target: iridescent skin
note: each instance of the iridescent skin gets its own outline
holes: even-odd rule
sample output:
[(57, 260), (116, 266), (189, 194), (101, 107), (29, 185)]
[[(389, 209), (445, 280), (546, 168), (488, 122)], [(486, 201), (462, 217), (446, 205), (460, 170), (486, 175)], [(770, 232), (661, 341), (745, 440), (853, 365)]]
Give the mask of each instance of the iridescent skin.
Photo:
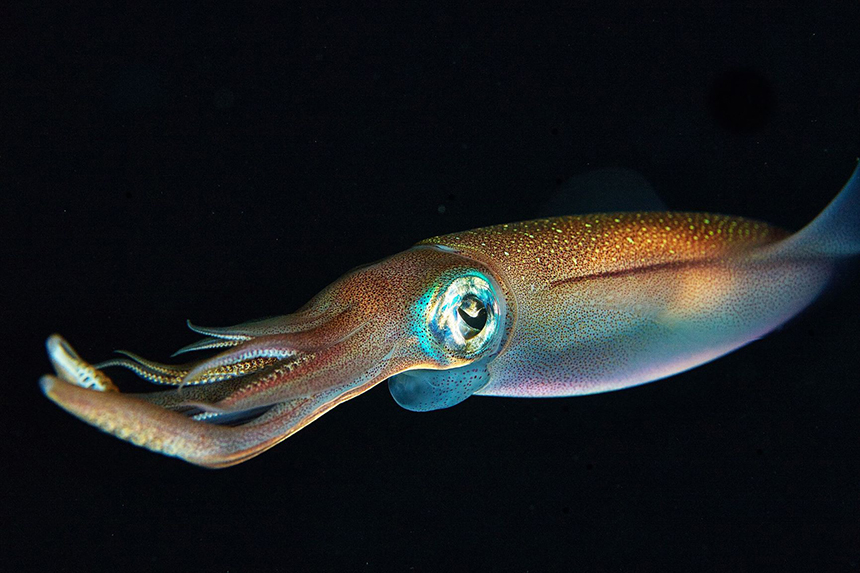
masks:
[[(473, 394), (530, 397), (568, 396), (616, 390), (666, 377), (712, 360), (772, 331), (812, 302), (825, 287), (839, 258), (860, 253), (860, 177), (858, 169), (841, 193), (819, 217), (795, 235), (758, 221), (705, 213), (622, 213), (559, 217), (495, 226), (427, 239), (409, 250), (344, 275), (291, 315), (225, 328), (192, 328), (208, 337), (179, 351), (221, 350), (210, 358), (179, 365), (158, 364), (131, 354), (94, 366), (87, 363), (57, 334), (48, 339), (48, 352), (57, 374), (42, 377), (42, 390), (54, 402), (81, 419), (134, 444), (206, 467), (226, 467), (252, 458), (296, 432), (332, 408), (388, 379), (392, 395), (404, 407), (419, 411), (450, 407)], [(145, 394), (121, 394), (101, 368), (121, 365), (150, 381), (173, 389)]]

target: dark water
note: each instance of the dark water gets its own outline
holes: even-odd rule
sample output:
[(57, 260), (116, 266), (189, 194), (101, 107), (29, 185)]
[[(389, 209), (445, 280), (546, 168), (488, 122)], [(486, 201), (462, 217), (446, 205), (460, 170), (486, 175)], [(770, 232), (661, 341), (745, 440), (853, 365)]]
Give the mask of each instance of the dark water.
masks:
[[(618, 393), (546, 401), (474, 398), (452, 409), (423, 415), (401, 410), (382, 386), (333, 411), (265, 455), (229, 470), (207, 471), (127, 445), (73, 419), (41, 397), (35, 381), (50, 368), (41, 345), (48, 334), (61, 331), (85, 357), (99, 361), (119, 346), (159, 359), (193, 339), (183, 321), (221, 325), (292, 311), (345, 270), (406, 248), (423, 237), (533, 216), (569, 177), (600, 167), (626, 167), (644, 174), (670, 208), (739, 213), (797, 229), (821, 210), (847, 179), (860, 152), (860, 4), (847, 2), (649, 4), (587, 1), (539, 7), (498, 3), (491, 11), (420, 2), (380, 11), (354, 3), (261, 8), (193, 3), (162, 10), (42, 5), (5, 18), (0, 83), (7, 98), (0, 129), (5, 387), (0, 568), (19, 571), (598, 570), (842, 571), (860, 569), (860, 406), (857, 273), (849, 270), (837, 289), (780, 331), (726, 358), (665, 381)], [(117, 375), (127, 389), (139, 382)]]

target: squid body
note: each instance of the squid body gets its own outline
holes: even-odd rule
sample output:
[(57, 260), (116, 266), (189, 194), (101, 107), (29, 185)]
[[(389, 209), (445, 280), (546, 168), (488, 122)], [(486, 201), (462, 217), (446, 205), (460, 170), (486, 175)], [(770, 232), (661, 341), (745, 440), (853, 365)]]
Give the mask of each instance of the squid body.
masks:
[[(396, 402), (409, 410), (426, 411), (453, 406), (470, 396), (563, 397), (616, 390), (663, 378), (708, 362), (772, 331), (809, 305), (827, 285), (839, 260), (860, 253), (860, 167), (839, 194), (808, 226), (793, 234), (756, 220), (705, 213), (625, 212), (548, 218), (500, 225), (431, 238), (385, 260), (350, 271), (292, 314), (223, 328), (190, 327), (205, 337), (176, 354), (209, 351), (208, 358), (183, 364), (161, 364), (130, 353), (94, 366), (84, 361), (60, 335), (50, 336), (46, 346), (56, 373), (40, 379), (44, 395), (73, 415), (118, 437), (148, 449), (208, 467), (226, 467), (247, 460), (277, 444), (333, 408), (386, 380)], [(166, 389), (142, 394), (120, 393), (101, 369), (119, 365)]]

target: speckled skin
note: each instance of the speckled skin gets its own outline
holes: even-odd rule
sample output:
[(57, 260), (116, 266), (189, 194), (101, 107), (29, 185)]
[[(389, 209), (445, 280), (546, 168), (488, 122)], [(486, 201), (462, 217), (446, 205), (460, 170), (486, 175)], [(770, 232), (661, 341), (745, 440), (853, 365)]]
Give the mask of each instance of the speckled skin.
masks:
[[(134, 395), (122, 394), (101, 370), (87, 363), (57, 334), (48, 339), (48, 353), (57, 374), (41, 378), (43, 393), (66, 410), (85, 421), (134, 444), (206, 467), (226, 467), (252, 458), (309, 424), (327, 411), (392, 376), (392, 393), (402, 406), (419, 411), (450, 406), (474, 393), (499, 396), (565, 396), (614, 390), (662, 378), (709, 361), (773, 330), (814, 300), (828, 282), (836, 258), (860, 253), (860, 177), (858, 169), (845, 189), (815, 221), (794, 236), (766, 224), (740, 218), (701, 213), (629, 213), (563, 217), (507, 224), (427, 239), (411, 249), (344, 275), (291, 315), (224, 328), (191, 328), (209, 337), (180, 351), (227, 349), (210, 358), (177, 366), (155, 363), (130, 354), (101, 366), (125, 366), (152, 382), (177, 386), (174, 390)], [(488, 343), (462, 351), (438, 337), (437, 322), (431, 322), (445, 289), (479, 275), (496, 305), (494, 328), (480, 331)]]
[(604, 392), (655, 380), (693, 367), (724, 354), (768, 332), (798, 312), (816, 297), (830, 276), (831, 262), (820, 259), (757, 260), (757, 256), (788, 235), (785, 231), (757, 221), (705, 213), (619, 213), (544, 219), (491, 227), (428, 239), (420, 244), (443, 245), (489, 266), (510, 293), (509, 306), (516, 309), (515, 323), (501, 353), (488, 366), (492, 379), (478, 394), (501, 396), (550, 397)]

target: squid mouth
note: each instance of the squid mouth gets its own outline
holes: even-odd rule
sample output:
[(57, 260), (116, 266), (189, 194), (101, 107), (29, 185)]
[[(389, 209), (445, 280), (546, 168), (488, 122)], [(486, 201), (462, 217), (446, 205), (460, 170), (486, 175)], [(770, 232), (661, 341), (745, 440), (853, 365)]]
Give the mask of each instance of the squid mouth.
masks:
[[(347, 307), (306, 312), (224, 328), (188, 327), (207, 337), (178, 351), (174, 356), (205, 350), (221, 350), (209, 358), (182, 364), (166, 364), (148, 360), (130, 352), (119, 351), (122, 356), (93, 365), (85, 362), (60, 335), (52, 335), (45, 345), (57, 376), (47, 375), (39, 381), (46, 396), (73, 415), (111, 434), (151, 450), (180, 458), (205, 467), (224, 467), (244, 461), (277, 444), (335, 406), (359, 394), (398, 371), (391, 360), (396, 345)], [(144, 393), (121, 393), (103, 369), (122, 366), (147, 381), (170, 389)]]

